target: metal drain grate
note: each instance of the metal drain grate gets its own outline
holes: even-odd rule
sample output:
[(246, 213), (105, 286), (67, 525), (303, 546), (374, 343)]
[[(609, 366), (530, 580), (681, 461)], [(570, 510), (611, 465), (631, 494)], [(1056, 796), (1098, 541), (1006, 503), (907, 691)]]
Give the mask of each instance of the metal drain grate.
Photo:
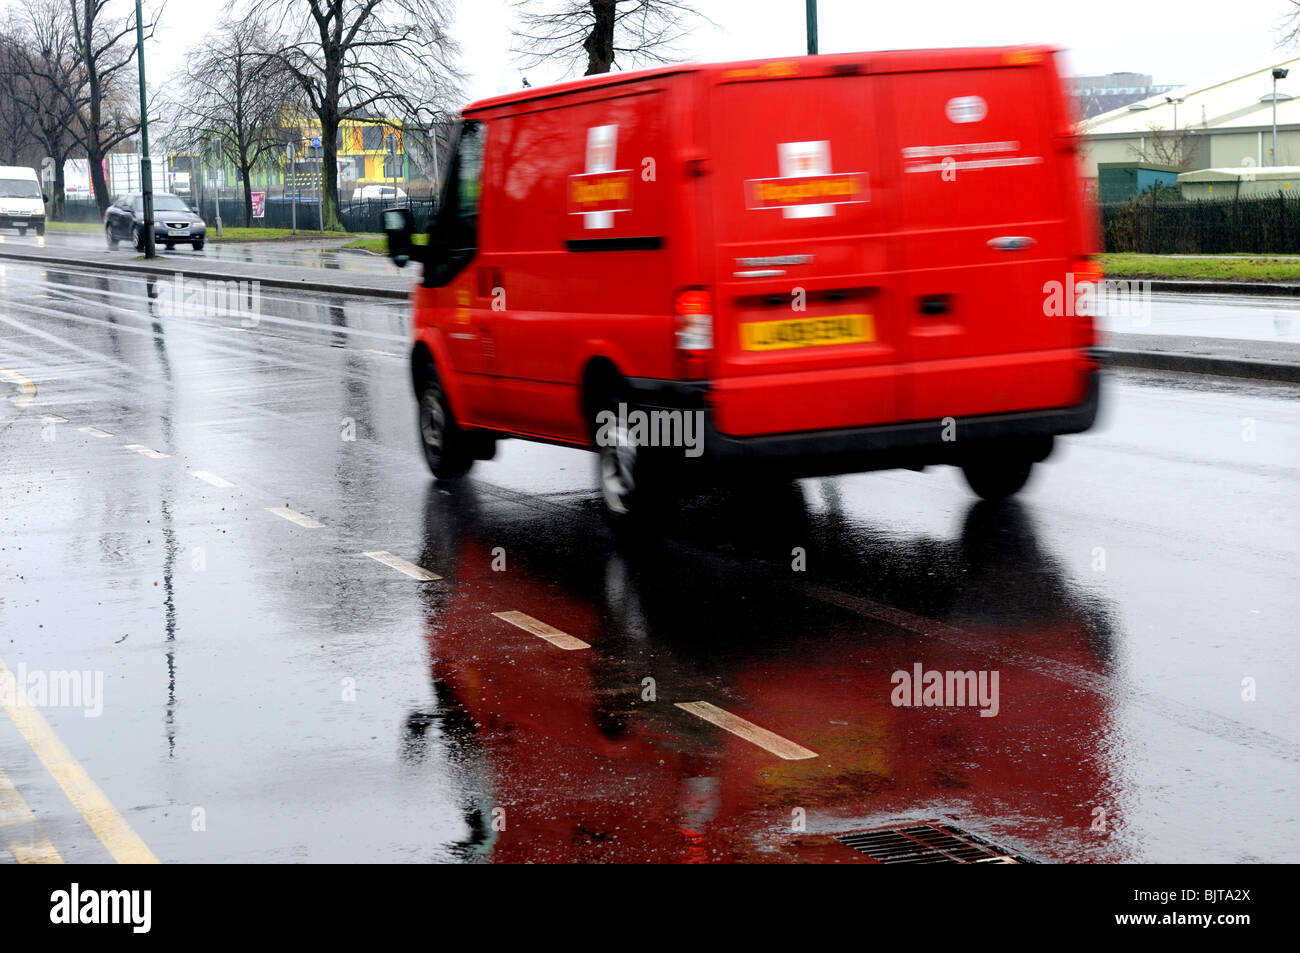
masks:
[(835, 839), (856, 851), (884, 864), (904, 864), (1029, 863), (1028, 859), (1004, 849), (951, 825), (924, 824), (899, 828), (885, 828), (838, 835)]

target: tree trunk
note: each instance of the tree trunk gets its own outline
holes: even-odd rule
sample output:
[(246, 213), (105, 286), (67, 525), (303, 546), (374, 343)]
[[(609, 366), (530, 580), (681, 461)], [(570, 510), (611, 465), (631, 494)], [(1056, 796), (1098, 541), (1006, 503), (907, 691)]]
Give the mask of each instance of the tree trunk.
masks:
[(108, 186), (104, 172), (103, 163), (105, 156), (101, 149), (88, 150), (88, 161), (92, 187), (101, 219), (105, 216), (112, 200), (108, 192)]
[(244, 221), (244, 226), (249, 228), (253, 227), (253, 219), (251, 195), (251, 185), (250, 164), (245, 153), (240, 156), (240, 170), (243, 189)]
[(613, 64), (614, 52), (615, 0), (589, 0), (594, 16), (594, 23), (591, 32), (583, 43), (584, 48), (588, 54), (588, 67), (585, 75), (608, 73)]
[(66, 160), (66, 155), (54, 155), (55, 161), (53, 188), (50, 205), (50, 220), (55, 221), (63, 221), (65, 217), (65, 185), (64, 164)]
[(326, 109), (321, 116), (322, 129), (321, 134), (324, 193), (322, 230), (341, 230), (338, 208), (337, 138), (339, 125), (339, 120), (336, 114)]

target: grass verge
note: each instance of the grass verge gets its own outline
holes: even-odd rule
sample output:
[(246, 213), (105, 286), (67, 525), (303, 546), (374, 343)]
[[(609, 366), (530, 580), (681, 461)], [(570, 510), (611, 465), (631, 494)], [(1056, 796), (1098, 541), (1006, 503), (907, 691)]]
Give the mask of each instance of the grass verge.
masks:
[(1133, 253), (1111, 253), (1097, 256), (1107, 278), (1120, 279), (1142, 278), (1258, 282), (1287, 282), (1300, 281), (1300, 258), (1271, 257), (1267, 255), (1179, 257), (1148, 255)]

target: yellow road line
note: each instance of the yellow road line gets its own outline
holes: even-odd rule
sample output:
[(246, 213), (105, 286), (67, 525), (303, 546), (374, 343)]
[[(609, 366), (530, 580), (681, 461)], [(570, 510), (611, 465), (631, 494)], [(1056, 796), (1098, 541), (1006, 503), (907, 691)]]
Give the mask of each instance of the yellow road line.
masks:
[(799, 760), (819, 757), (816, 753), (755, 724), (705, 701), (676, 703), (676, 707), (683, 709), (786, 760)]
[(298, 525), (308, 529), (322, 528), (325, 524), (285, 506), (279, 507), (265, 507), (266, 511), (272, 513)]
[(410, 562), (387, 551), (363, 552), (366, 556), (399, 571), (412, 578), (424, 581), (431, 581), (440, 580), (442, 577), (416, 564)]
[(29, 379), (15, 371), (0, 366), (0, 375), (10, 379), (20, 387), (20, 393), (10, 399), (20, 410), (24, 409), (36, 395), (37, 391), (36, 385)]
[(36, 817), (18, 791), (4, 773), (0, 770), (0, 831), (12, 828), (7, 836), (9, 849), (19, 863), (63, 863), (62, 858), (41, 830)]
[(93, 831), (118, 863), (159, 863), (158, 859), (120, 814), (54, 732), (39, 711), (28, 703), (23, 689), (0, 657), (0, 679), (13, 686), (13, 691), (0, 695), (0, 705)]
[(494, 612), (493, 615), (545, 640), (562, 649), (575, 650), (591, 648), (589, 644), (522, 612), (513, 610), (505, 612)]

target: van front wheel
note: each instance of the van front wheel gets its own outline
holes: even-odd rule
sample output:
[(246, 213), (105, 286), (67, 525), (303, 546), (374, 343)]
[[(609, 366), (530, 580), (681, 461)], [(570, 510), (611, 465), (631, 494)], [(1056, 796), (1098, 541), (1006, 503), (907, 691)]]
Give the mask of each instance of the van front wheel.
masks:
[(457, 424), (437, 376), (432, 376), (424, 385), (419, 404), (419, 432), (426, 462), (435, 478), (441, 481), (454, 479), (468, 472), (474, 461), (469, 434)]
[(1022, 457), (986, 458), (962, 464), (963, 473), (971, 489), (983, 499), (991, 501), (1003, 500), (1017, 493), (1027, 482), (1033, 466), (1033, 461)]

